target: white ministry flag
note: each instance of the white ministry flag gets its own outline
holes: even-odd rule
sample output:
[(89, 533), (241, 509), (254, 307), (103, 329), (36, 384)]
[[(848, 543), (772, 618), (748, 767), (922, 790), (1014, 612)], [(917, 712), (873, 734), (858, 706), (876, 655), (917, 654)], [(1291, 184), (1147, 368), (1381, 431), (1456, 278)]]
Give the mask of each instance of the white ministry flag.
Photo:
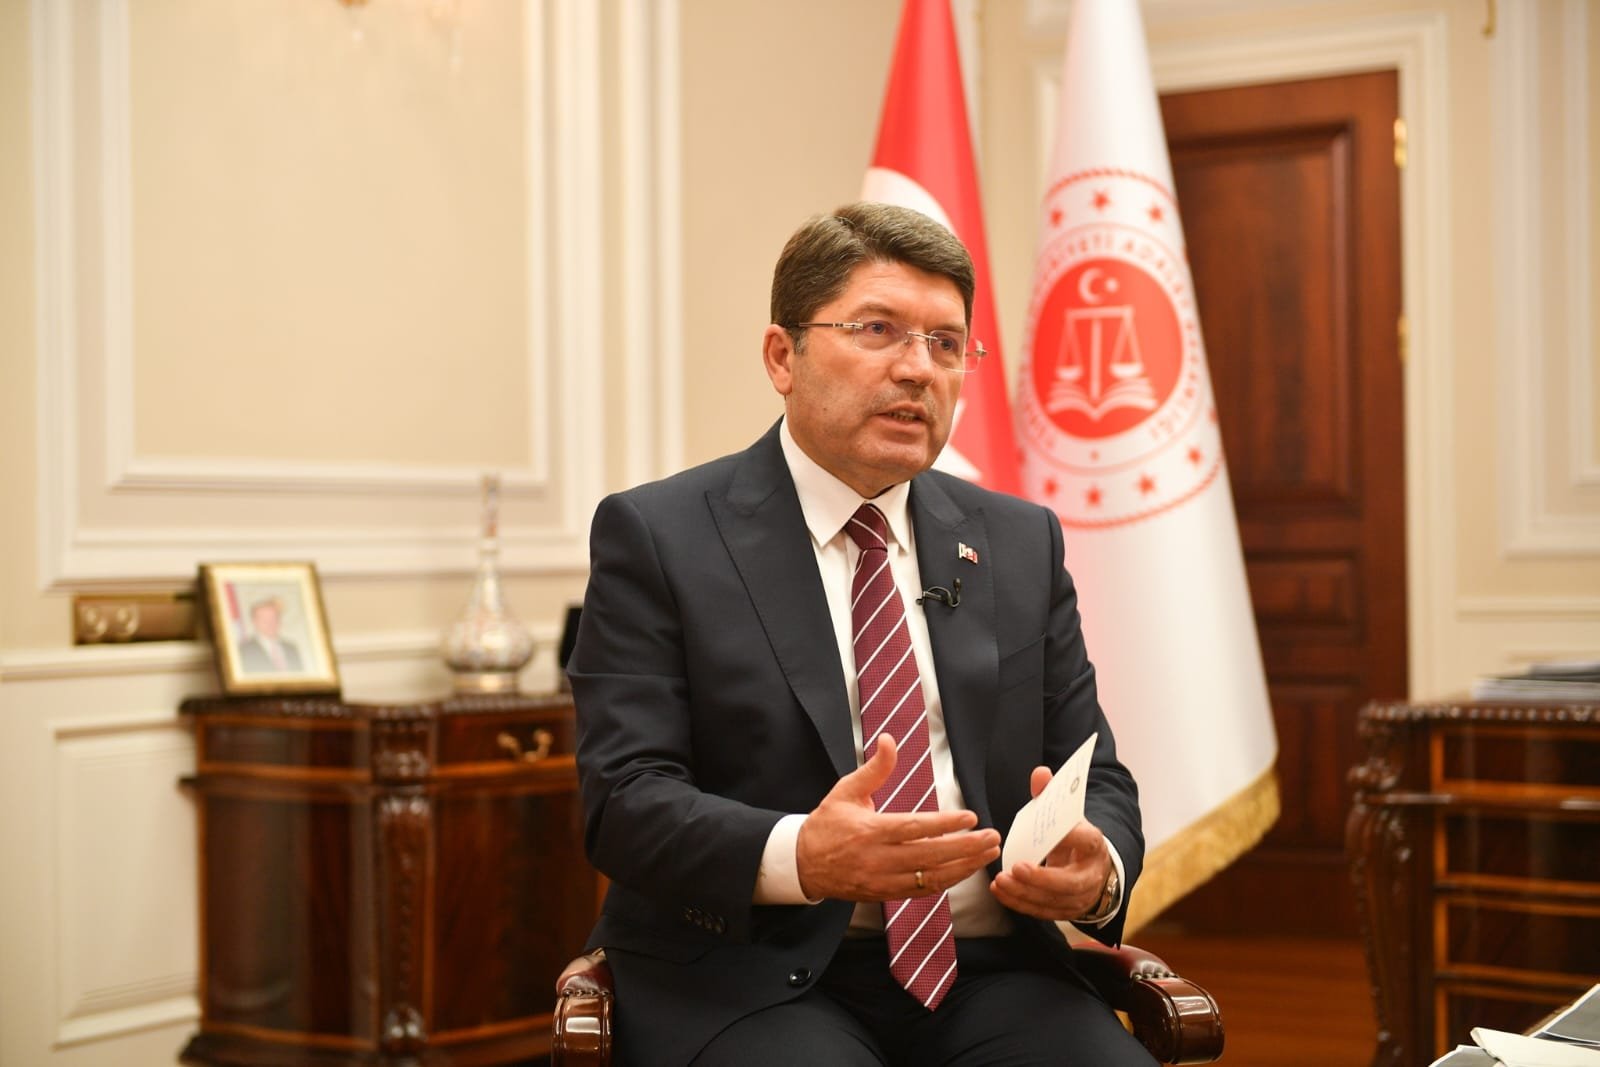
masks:
[(1139, 782), (1147, 848), (1145, 868), (1131, 903), (1130, 929), (1139, 926), (1252, 847), (1277, 817), (1276, 740), (1171, 171), (1136, 0), (1075, 0), (1063, 69), (1056, 142), (1041, 218), (1038, 253), (1015, 405), (1024, 495), (1054, 509), (1061, 518), (1101, 700), (1116, 734), (1119, 754)]

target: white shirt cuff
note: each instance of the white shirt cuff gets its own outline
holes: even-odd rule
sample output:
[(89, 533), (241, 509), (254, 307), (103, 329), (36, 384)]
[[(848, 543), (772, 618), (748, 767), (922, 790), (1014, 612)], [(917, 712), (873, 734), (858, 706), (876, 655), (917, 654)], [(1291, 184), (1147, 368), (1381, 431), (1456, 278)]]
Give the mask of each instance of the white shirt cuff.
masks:
[(756, 881), (753, 903), (764, 905), (816, 904), (821, 901), (808, 899), (802, 890), (798, 875), (796, 851), (799, 831), (807, 816), (803, 814), (789, 814), (782, 817), (774, 826), (765, 845)]

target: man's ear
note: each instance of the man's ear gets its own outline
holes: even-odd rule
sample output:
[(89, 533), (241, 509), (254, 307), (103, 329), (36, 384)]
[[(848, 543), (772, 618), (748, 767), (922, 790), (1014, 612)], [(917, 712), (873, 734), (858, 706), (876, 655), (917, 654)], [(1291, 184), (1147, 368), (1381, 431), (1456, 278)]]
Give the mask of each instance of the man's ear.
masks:
[(776, 324), (769, 324), (763, 335), (763, 360), (766, 371), (776, 391), (786, 398), (792, 390), (794, 373), (793, 362), (797, 357), (794, 339), (787, 330)]

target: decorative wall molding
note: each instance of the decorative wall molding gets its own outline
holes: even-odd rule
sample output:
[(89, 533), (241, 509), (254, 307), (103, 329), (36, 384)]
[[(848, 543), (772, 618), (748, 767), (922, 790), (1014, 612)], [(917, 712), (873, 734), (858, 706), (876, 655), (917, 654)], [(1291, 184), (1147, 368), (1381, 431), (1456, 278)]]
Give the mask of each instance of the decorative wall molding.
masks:
[[(1476, 621), (1491, 620), (1553, 622), (1588, 622), (1593, 637), (1593, 620), (1600, 616), (1600, 597), (1462, 596), (1456, 602), (1459, 616), (1464, 620)], [(1592, 655), (1595, 650), (1591, 639), (1587, 650)]]
[[(600, 104), (604, 95), (600, 33), (601, 7), (586, 0), (557, 0), (551, 7), (550, 48), (528, 60), (552, 67), (550, 125), (529, 139), (530, 151), (543, 152), (547, 142), (554, 146), (548, 155), (555, 207), (550, 216), (556, 276), (544, 289), (555, 305), (547, 308), (559, 325), (553, 343), (570, 356), (559, 364), (563, 425), (577, 425), (564, 444), (569, 476), (562, 484), (566, 525), (584, 548), (588, 515), (604, 486), (606, 409), (603, 400), (603, 360), (593, 357), (604, 350), (602, 323), (607, 322), (603, 269), (604, 230), (602, 117)], [(539, 9), (531, 6), (526, 12), (535, 16)]]
[[(155, 642), (144, 644), (100, 645), (28, 650), (0, 650), (0, 685), (61, 681), (75, 679), (201, 674), (210, 675), (214, 658), (210, 644), (204, 642)], [(441, 630), (411, 630), (355, 634), (334, 639), (335, 655), (344, 674), (350, 666), (370, 664), (388, 666), (411, 660), (441, 661), (439, 650)], [(560, 637), (560, 626), (552, 623), (527, 624), (539, 652), (554, 648)], [(146, 724), (148, 718), (135, 716), (134, 724)]]
[(68, 478), (78, 467), (76, 432), (59, 424), (74, 412), (77, 390), (76, 360), (70, 356), (77, 351), (75, 292), (76, 273), (75, 158), (72, 118), (75, 111), (71, 63), (75, 5), (32, 0), (29, 23), (32, 31), (33, 74), (32, 111), (35, 213), (36, 339), (37, 348), (36, 407), (38, 481), (36, 509), (37, 550), (43, 585), (53, 584), (59, 547), (69, 544), (76, 524), (75, 478)]
[[(1322, 0), (1141, 0), (1140, 7), (1147, 29), (1168, 20), (1199, 20), (1215, 16), (1280, 11), (1286, 7), (1306, 6), (1322, 2)], [(1064, 33), (1069, 23), (1073, 0), (1027, 0), (1026, 17), (1030, 31), (1039, 35)]]
[(1442, 14), (1417, 11), (1323, 24), (1303, 24), (1279, 30), (1222, 34), (1217, 37), (1151, 44), (1151, 63), (1159, 91), (1185, 90), (1347, 74), (1395, 68), (1400, 74), (1402, 97), (1401, 112), (1407, 116), (1405, 94), (1409, 83), (1417, 91), (1413, 103), (1421, 104), (1446, 89), (1445, 71), (1432, 65), (1445, 58), (1446, 24)]
[[(62, 686), (160, 685), (174, 708), (183, 697), (214, 692), (217, 682), (211, 645), (201, 642), (172, 642), (122, 646), (103, 645), (0, 653), (0, 704), (35, 699), (24, 694), (55, 692)], [(441, 632), (431, 629), (353, 634), (334, 641), (345, 698), (360, 701), (409, 701), (438, 696), (448, 691), (452, 680), (439, 650)], [(552, 691), (558, 678), (557, 649), (561, 627), (554, 623), (530, 624), (536, 654), (520, 676), (525, 692)], [(118, 698), (114, 694), (86, 699), (93, 701)]]
[[(46, 587), (55, 590), (101, 589), (125, 580), (170, 580), (178, 584), (192, 581), (197, 561), (221, 559), (309, 559), (317, 563), (321, 577), (383, 577), (471, 573), (479, 532), (471, 524), (434, 527), (195, 527), (191, 526), (79, 528), (68, 544), (56, 546)], [(571, 527), (501, 532), (501, 569), (507, 573), (580, 573), (588, 566), (584, 534), (576, 520)]]
[(624, 426), (628, 434), (623, 469), (629, 485), (656, 478), (682, 468), (683, 408), (682, 232), (681, 85), (678, 0), (624, 0), (620, 15), (620, 98), (622, 141), (620, 161), (623, 305), (633, 310), (620, 325), (624, 377), (631, 386), (624, 395)]
[[(99, 992), (104, 994), (105, 1000), (86, 999), (80, 1006), (84, 1015), (63, 1020), (57, 1028), (55, 1047), (66, 1047), (115, 1038), (162, 1026), (197, 1023), (200, 1015), (194, 976), (190, 975), (158, 977), (143, 985)], [(173, 989), (184, 989), (188, 992), (170, 993)], [(117, 1007), (118, 1002), (129, 1006)]]
[(56, 723), (52, 732), (55, 761), (56, 911), (57, 1046), (69, 1045), (193, 1019), (199, 1014), (196, 1000), (195, 855), (192, 809), (176, 790), (177, 777), (193, 768), (193, 742), (169, 708), (154, 712), (117, 713)]
[(1563, 662), (1592, 662), (1594, 658), (1594, 645), (1573, 644), (1526, 646), (1505, 649), (1501, 655), (1507, 670), (1524, 670), (1535, 665)]
[(981, 157), (982, 134), (984, 65), (981, 40), (982, 0), (951, 0), (953, 23), (963, 77), (963, 87), (971, 140), (975, 157)]
[[(133, 347), (129, 0), (80, 5), (33, 0), (38, 379), (39, 575), (44, 590), (73, 590), (129, 579), (187, 579), (201, 558), (314, 558), (325, 577), (465, 573), (473, 567), (476, 530), (465, 502), (477, 494), (482, 465), (288, 462), (247, 457), (179, 458), (137, 454), (134, 420), (137, 355)], [(621, 145), (634, 207), (620, 243), (627, 283), (620, 302), (605, 296), (606, 172), (611, 167), (601, 111), (608, 71), (601, 8), (584, 0), (556, 0), (525, 9), (527, 188), (529, 464), (501, 474), (504, 499), (534, 502), (549, 522), (533, 530), (506, 527), (501, 562), (510, 573), (575, 573), (585, 569), (588, 516), (605, 488), (608, 440), (626, 439), (629, 480), (665, 473), (682, 463), (678, 6), (630, 1), (620, 25), (625, 48), (652, 54), (632, 88)], [(448, 525), (321, 520), (319, 502), (336, 498), (379, 509), (396, 500), (461, 503), (462, 521)], [(606, 351), (625, 342), (632, 367), (615, 377), (621, 405), (605, 402)], [(94, 403), (83, 406), (93, 384), (83, 378), (84, 343), (100, 346), (105, 371)], [(239, 516), (239, 510), (269, 516), (288, 497), (307, 521), (289, 529)], [(655, 322), (650, 345), (609, 335), (610, 323)], [(153, 501), (186, 517), (158, 528), (137, 523)], [(98, 88), (92, 108), (81, 108), (73, 93), (91, 75)], [(103, 426), (84, 425), (84, 412), (103, 406)], [(651, 374), (631, 372), (649, 358)]]
[[(420, 493), (471, 496), (477, 493), (484, 465), (289, 462), (242, 459), (192, 459), (139, 455), (136, 446), (135, 391), (136, 370), (133, 334), (133, 240), (131, 231), (132, 147), (128, 0), (109, 0), (100, 7), (99, 132), (100, 185), (104, 304), (106, 458), (105, 485), (108, 491), (268, 493), (411, 495)], [(503, 494), (545, 490), (551, 478), (550, 457), (557, 447), (546, 388), (533, 388), (548, 382), (551, 347), (547, 315), (531, 316), (524, 356), (529, 390), (527, 413), (529, 465), (501, 471)], [(527, 204), (530, 239), (526, 246), (529, 268), (544, 258), (543, 177), (547, 163), (542, 128), (530, 123)], [(529, 49), (524, 52), (530, 92), (542, 86), (542, 53)], [(68, 413), (69, 425), (76, 424), (76, 406)], [(526, 24), (537, 29), (539, 17), (529, 17)], [(599, 82), (593, 79), (583, 87), (592, 90)]]
[[(1561, 511), (1550, 499), (1551, 464), (1562, 466), (1567, 487), (1576, 491), (1592, 476), (1590, 452), (1596, 431), (1590, 382), (1593, 309), (1590, 305), (1589, 153), (1591, 148), (1587, 120), (1587, 5), (1581, 2), (1563, 4), (1563, 98), (1559, 103), (1566, 161), (1561, 171), (1564, 255), (1563, 278), (1548, 278), (1547, 266), (1555, 260), (1545, 244), (1543, 132), (1551, 110), (1541, 98), (1540, 4), (1505, 4), (1491, 49), (1490, 123), (1494, 154), (1494, 278), (1500, 434), (1498, 506), (1503, 554), (1508, 558), (1594, 556), (1600, 543), (1600, 505), (1590, 511)], [(1545, 414), (1551, 382), (1565, 380), (1568, 448), (1550, 450)], [(1553, 344), (1546, 327), (1549, 288), (1559, 292), (1566, 311), (1564, 345)]]
[(0, 685), (8, 686), (23, 682), (40, 683), (75, 678), (126, 678), (155, 674), (186, 674), (208, 670), (212, 662), (211, 646), (198, 642), (154, 642), (145, 644), (80, 646), (32, 650), (0, 650)]
[[(1402, 271), (1406, 313), (1411, 324), (1411, 350), (1404, 369), (1406, 433), (1408, 624), (1412, 692), (1438, 692), (1451, 676), (1447, 637), (1456, 620), (1453, 377), (1451, 362), (1449, 68), (1448, 27), (1443, 13), (1422, 11), (1320, 23), (1309, 20), (1284, 29), (1241, 34), (1235, 29), (1173, 42), (1151, 41), (1151, 64), (1158, 91), (1191, 90), (1391, 69), (1398, 71), (1400, 115), (1407, 121), (1410, 144), (1409, 162), (1400, 175)], [(1038, 169), (1040, 186), (1052, 137), (1059, 82), (1058, 59), (1034, 65), (1035, 90), (1041, 117)], [(1258, 9), (1261, 3), (1218, 1), (1182, 5), (1183, 15), (1197, 23), (1206, 14)], [(1030, 0), (1030, 12), (1059, 34), (1065, 27), (1065, 0)], [(1146, 5), (1164, 13), (1175, 4)]]
[(1590, 80), (1593, 75), (1588, 45), (1591, 0), (1564, 0), (1562, 29), (1563, 113), (1565, 117), (1563, 143), (1567, 150), (1563, 215), (1566, 221), (1567, 341), (1569, 381), (1569, 461), (1575, 487), (1600, 489), (1600, 414), (1596, 410), (1596, 311), (1590, 300), (1596, 255), (1592, 242), (1592, 163), (1597, 147), (1590, 138)]

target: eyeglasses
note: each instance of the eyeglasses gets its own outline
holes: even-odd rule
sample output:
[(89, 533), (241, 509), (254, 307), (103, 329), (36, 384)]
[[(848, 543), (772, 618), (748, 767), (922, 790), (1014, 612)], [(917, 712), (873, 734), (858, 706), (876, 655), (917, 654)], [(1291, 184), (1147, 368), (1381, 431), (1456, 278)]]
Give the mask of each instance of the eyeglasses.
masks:
[(850, 330), (855, 348), (862, 351), (881, 354), (893, 353), (917, 339), (925, 342), (931, 360), (942, 369), (958, 373), (970, 373), (977, 370), (986, 351), (981, 342), (974, 340), (969, 348), (963, 334), (940, 330), (924, 333), (913, 331), (888, 320), (871, 320), (864, 322), (803, 322), (795, 325), (794, 329), (815, 328), (836, 328)]

